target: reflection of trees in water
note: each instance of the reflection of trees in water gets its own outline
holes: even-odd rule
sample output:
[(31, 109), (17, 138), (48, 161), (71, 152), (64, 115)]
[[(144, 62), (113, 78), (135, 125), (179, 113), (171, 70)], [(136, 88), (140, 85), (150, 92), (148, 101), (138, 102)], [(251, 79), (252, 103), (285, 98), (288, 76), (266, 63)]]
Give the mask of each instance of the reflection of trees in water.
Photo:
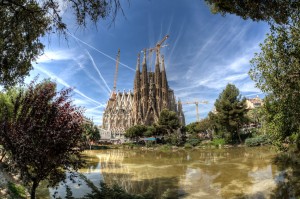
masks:
[(155, 194), (156, 198), (160, 198), (161, 195), (168, 189), (177, 191), (179, 189), (178, 184), (179, 178), (177, 177), (160, 177), (148, 179), (132, 180), (132, 175), (124, 174), (107, 173), (103, 173), (104, 178), (104, 182), (109, 185), (117, 184), (127, 191), (127, 192), (135, 194), (139, 194), (143, 193), (151, 187), (155, 192)]
[[(111, 150), (103, 154), (93, 154), (98, 158), (98, 162), (100, 162), (101, 172), (102, 177), (105, 183), (109, 185), (117, 184), (130, 193), (134, 193), (136, 194), (143, 193), (150, 187), (152, 187), (158, 197), (166, 191), (166, 189), (177, 190), (178, 188), (178, 176), (183, 175), (186, 168), (186, 166), (180, 164), (186, 159), (182, 152), (180, 154), (176, 153), (171, 154), (169, 153), (162, 153), (160, 152), (156, 153), (144, 151), (131, 151)], [(169, 173), (170, 169), (174, 170), (173, 165), (176, 165), (175, 171)]]
[(274, 160), (275, 164), (279, 167), (280, 171), (282, 171), (278, 177), (278, 181), (276, 189), (274, 189), (272, 196), (272, 198), (280, 199), (283, 198), (300, 198), (300, 154), (289, 153), (285, 153), (277, 156)]
[[(216, 149), (212, 150), (208, 149), (189, 151), (179, 150), (175, 152), (124, 150), (117, 150), (95, 151), (89, 154), (94, 158), (92, 162), (99, 164), (101, 168), (101, 174), (105, 183), (112, 185), (116, 183), (131, 193), (142, 193), (152, 186), (158, 195), (162, 194), (167, 188), (176, 189), (182, 188), (190, 193), (202, 191), (207, 193), (226, 198), (235, 197), (249, 196), (252, 190), (257, 189), (256, 184), (261, 180), (267, 180), (272, 181), (276, 173), (276, 166), (273, 166), (270, 161), (274, 153), (270, 152), (268, 148), (235, 148), (231, 149)], [(266, 196), (266, 192), (261, 193), (257, 193)], [(194, 177), (197, 173), (198, 177)]]

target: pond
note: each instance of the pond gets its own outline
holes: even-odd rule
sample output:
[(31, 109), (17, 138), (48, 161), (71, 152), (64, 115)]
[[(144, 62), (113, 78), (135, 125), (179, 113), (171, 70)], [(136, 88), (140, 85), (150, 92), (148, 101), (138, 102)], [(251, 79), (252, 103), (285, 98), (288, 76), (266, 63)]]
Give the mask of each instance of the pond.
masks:
[[(88, 163), (86, 167), (80, 170), (89, 179), (98, 187), (101, 180), (110, 185), (117, 184), (130, 193), (143, 193), (151, 186), (158, 198), (167, 190), (176, 194), (176, 198), (270, 198), (278, 183), (283, 180), (283, 173), (278, 170), (277, 166), (271, 163), (276, 154), (268, 147), (247, 148), (243, 147), (238, 148), (217, 149), (178, 150), (165, 152), (156, 150), (126, 150), (122, 149), (84, 151), (83, 154)], [(67, 181), (73, 193), (73, 197), (82, 197), (91, 190), (82, 180), (76, 183)], [(52, 198), (52, 193), (57, 192), (57, 196), (65, 197), (66, 191), (65, 186), (60, 185), (57, 189), (51, 189), (41, 188), (38, 192), (38, 198)]]

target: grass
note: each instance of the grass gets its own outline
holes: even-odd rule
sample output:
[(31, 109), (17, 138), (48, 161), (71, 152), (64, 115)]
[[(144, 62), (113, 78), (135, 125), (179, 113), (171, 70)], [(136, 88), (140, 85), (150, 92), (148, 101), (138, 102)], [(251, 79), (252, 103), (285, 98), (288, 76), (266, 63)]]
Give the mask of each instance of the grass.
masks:
[(219, 139), (213, 139), (211, 142), (211, 144), (217, 147), (225, 145), (226, 141), (225, 143), (225, 139), (221, 138), (217, 138)]

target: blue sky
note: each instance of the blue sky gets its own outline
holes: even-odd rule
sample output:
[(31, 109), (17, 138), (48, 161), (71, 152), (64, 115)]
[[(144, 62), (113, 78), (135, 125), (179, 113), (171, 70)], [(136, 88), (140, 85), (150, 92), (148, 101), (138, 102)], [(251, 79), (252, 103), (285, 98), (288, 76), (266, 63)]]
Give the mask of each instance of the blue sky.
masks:
[[(85, 108), (85, 115), (90, 118), (97, 124), (102, 124), (102, 114), (112, 88), (116, 63), (115, 59), (118, 49), (121, 50), (119, 70), (117, 82), (117, 90), (133, 90), (133, 80), (137, 59), (137, 55), (142, 49), (152, 47), (167, 34), (171, 36), (165, 42), (168, 46), (160, 50), (164, 56), (169, 86), (175, 91), (175, 95), (183, 101), (206, 100), (210, 103), (199, 106), (200, 118), (207, 117), (208, 112), (212, 110), (215, 101), (228, 83), (233, 83), (239, 88), (242, 95), (248, 97), (263, 96), (248, 75), (250, 67), (249, 60), (253, 57), (255, 52), (259, 52), (259, 43), (262, 43), (269, 28), (267, 24), (254, 22), (250, 20), (245, 21), (233, 15), (222, 16), (211, 14), (208, 7), (203, 1), (195, 0), (184, 1), (180, 0), (131, 0), (129, 5), (127, 1), (121, 1), (125, 15), (119, 13), (114, 24), (109, 28), (110, 19), (98, 22), (97, 26), (89, 24), (86, 29), (76, 26), (71, 10), (65, 9), (62, 17), (69, 27), (68, 41), (56, 35), (51, 35), (43, 38), (46, 46), (44, 55), (40, 56), (26, 81), (30, 81), (34, 77), (39, 74), (39, 79), (50, 78), (56, 81), (59, 89), (66, 87), (75, 87), (73, 98), (75, 104)], [(187, 123), (195, 121), (196, 117), (195, 105), (183, 105)]]

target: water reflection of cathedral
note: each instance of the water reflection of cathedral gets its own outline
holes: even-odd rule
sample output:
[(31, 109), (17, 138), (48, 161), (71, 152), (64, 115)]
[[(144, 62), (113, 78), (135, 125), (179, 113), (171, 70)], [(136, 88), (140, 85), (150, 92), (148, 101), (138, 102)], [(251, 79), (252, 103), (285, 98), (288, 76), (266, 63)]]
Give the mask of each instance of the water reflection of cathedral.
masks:
[(148, 71), (146, 56), (146, 52), (145, 50), (142, 65), (142, 71), (140, 65), (140, 57), (138, 57), (134, 82), (134, 87), (133, 92), (113, 92), (109, 100), (108, 100), (106, 108), (103, 114), (103, 122), (102, 126), (112, 138), (114, 138), (122, 136), (126, 129), (134, 125), (141, 124), (150, 125), (158, 121), (160, 114), (163, 109), (167, 109), (176, 112), (183, 126), (185, 123), (185, 119), (180, 101), (177, 102), (173, 91), (169, 86), (165, 66), (164, 57), (160, 55), (159, 51), (156, 51), (155, 71)]
[(158, 151), (133, 151), (119, 150), (101, 151), (101, 153), (94, 154), (94, 159), (99, 165), (93, 168), (99, 168), (100, 175), (103, 180), (110, 185), (117, 184), (121, 186), (127, 191), (131, 193), (144, 193), (150, 186), (154, 189), (158, 197), (162, 195), (167, 189), (174, 190), (179, 194), (186, 194), (187, 198), (233, 198), (238, 195), (245, 196), (251, 195), (255, 196), (256, 192), (264, 196), (269, 196), (275, 185), (275, 178), (277, 174), (277, 169), (271, 162), (272, 153), (266, 151), (255, 149), (253, 151), (244, 149), (232, 150), (223, 150), (179, 151), (166, 153)]

